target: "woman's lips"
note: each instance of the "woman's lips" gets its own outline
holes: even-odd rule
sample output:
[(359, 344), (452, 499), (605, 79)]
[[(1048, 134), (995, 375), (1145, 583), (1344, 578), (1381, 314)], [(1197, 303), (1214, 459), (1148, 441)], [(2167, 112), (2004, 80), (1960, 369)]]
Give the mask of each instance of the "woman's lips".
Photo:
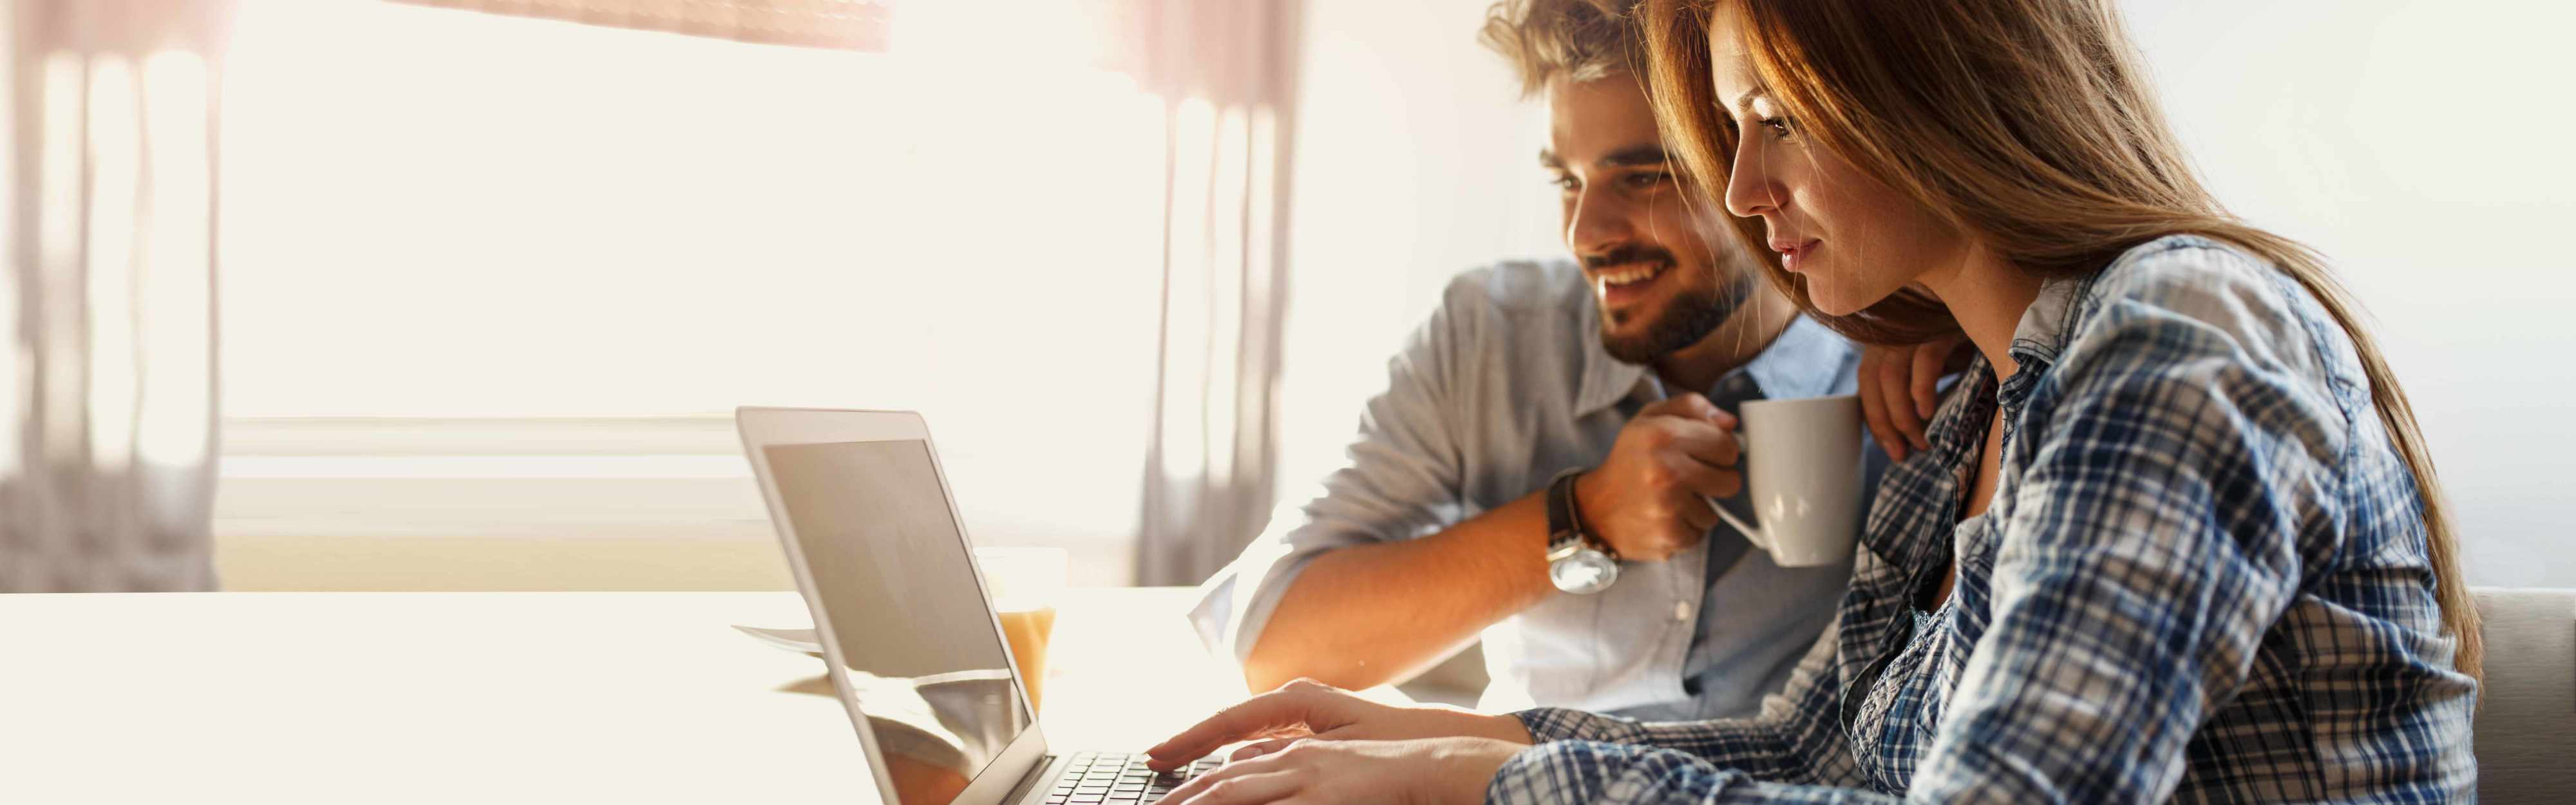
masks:
[(1821, 241), (1811, 239), (1801, 242), (1786, 242), (1776, 241), (1770, 244), (1773, 249), (1781, 254), (1784, 269), (1794, 273), (1801, 270), (1801, 264), (1809, 259)]

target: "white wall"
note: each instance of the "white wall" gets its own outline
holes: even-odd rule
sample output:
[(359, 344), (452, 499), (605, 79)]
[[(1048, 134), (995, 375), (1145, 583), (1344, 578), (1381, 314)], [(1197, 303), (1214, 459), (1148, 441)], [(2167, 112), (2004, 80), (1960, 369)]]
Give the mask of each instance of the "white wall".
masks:
[[(2576, 423), (2559, 414), (2576, 391), (2565, 321), (2576, 313), (2576, 263), (2547, 237), (2576, 227), (2576, 168), (2560, 32), (2576, 24), (2576, 6), (2515, 0), (2275, 2), (2151, 0), (2124, 5), (2176, 123), (2223, 199), (2248, 218), (2319, 247), (2334, 259), (2382, 323), (2380, 332), (2424, 419), (2466, 534), (2474, 584), (2576, 586), (2576, 542), (2561, 535), (2576, 514), (2560, 465), (2576, 447)], [(1310, 0), (1305, 27), (1291, 258), (1292, 290), (1284, 402), (1283, 502), (1301, 501), (1313, 481), (1336, 464), (1362, 399), (1383, 384), (1384, 359), (1431, 306), (1448, 275), (1501, 256), (1557, 251), (1552, 197), (1532, 163), (1545, 117), (1535, 105), (1516, 102), (1507, 69), (1473, 43), (1483, 0)]]
[(2576, 261), (2557, 240), (2576, 223), (2576, 152), (2571, 152), (2565, 32), (2576, 25), (2576, 6), (2520, 0), (2344, 0), (2335, 3), (2149, 0), (2125, 4), (2132, 30), (2155, 70), (2169, 113), (2222, 199), (2250, 220), (2315, 245), (2331, 257), (2382, 324), (2378, 330), (2417, 407), (2465, 533), (2473, 584), (2576, 587), (2575, 495), (2563, 489), (2576, 430), (2566, 413), (2576, 395), (2576, 373), (2565, 367), (2576, 341), (2567, 325), (2576, 309)]
[(1544, 136), (1544, 109), (1517, 101), (1518, 87), (1504, 63), (1473, 41), (1489, 0), (1308, 0), (1305, 13), (1290, 217), (1290, 315), (1284, 348), (1282, 502), (1301, 503), (1322, 475), (1338, 465), (1364, 399), (1385, 385), (1385, 360), (1430, 310), (1450, 275), (1501, 257), (1562, 252), (1555, 230), (1554, 196), (1535, 160)]

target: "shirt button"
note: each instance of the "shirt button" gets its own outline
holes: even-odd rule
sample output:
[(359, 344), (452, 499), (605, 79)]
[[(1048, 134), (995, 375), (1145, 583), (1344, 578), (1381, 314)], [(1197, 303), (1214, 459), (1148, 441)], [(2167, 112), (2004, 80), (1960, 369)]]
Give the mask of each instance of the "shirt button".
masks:
[(1681, 600), (1676, 602), (1673, 613), (1675, 621), (1685, 621), (1689, 619), (1692, 613), (1692, 608), (1690, 602), (1686, 600)]

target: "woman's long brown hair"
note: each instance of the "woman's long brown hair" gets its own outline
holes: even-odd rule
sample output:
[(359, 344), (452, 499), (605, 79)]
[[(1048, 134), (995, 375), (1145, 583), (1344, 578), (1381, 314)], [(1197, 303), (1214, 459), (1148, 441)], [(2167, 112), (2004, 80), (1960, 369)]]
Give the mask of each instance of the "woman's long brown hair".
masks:
[[(2455, 528), (2412, 406), (2361, 317), (2359, 305), (2309, 247), (2237, 221), (2206, 191), (2165, 120), (2118, 15), (2107, 0), (1644, 0), (1638, 18), (1647, 42), (1648, 83), (1669, 152), (1677, 156), (1702, 201), (1723, 198), (1737, 143), (1712, 88), (1709, 24), (1713, 14), (1733, 14), (1762, 87), (1802, 126), (1801, 133), (1939, 216), (2015, 266), (2043, 277), (2096, 273), (2128, 249), (2162, 236), (2190, 233), (2237, 245), (2272, 263), (2314, 295), (2351, 338), (2369, 381), (2377, 414), (2416, 481), (2441, 617), (2456, 643), (2455, 668), (2482, 678), (2482, 647), (2476, 611), (2460, 571)], [(1909, 289), (1849, 316), (1822, 315), (1809, 299), (1802, 279), (1781, 269), (1756, 218), (1732, 218), (1737, 234), (1761, 260), (1767, 277), (1814, 317), (1857, 339), (1875, 343), (1912, 343), (1959, 331), (1957, 322), (1940, 302)]]

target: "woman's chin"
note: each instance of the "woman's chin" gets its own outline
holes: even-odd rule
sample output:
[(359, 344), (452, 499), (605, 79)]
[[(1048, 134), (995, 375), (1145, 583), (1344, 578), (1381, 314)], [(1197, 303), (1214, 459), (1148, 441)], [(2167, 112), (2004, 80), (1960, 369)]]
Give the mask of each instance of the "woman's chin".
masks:
[(1816, 311), (1828, 316), (1841, 317), (1854, 315), (1894, 295), (1898, 289), (1894, 287), (1877, 287), (1879, 283), (1839, 281), (1853, 279), (1849, 277), (1837, 278), (1819, 274), (1809, 274), (1806, 289), (1807, 299)]
[(1838, 317), (1851, 315), (1866, 307), (1867, 303), (1854, 300), (1834, 283), (1811, 281), (1807, 288), (1809, 301), (1821, 314)]

